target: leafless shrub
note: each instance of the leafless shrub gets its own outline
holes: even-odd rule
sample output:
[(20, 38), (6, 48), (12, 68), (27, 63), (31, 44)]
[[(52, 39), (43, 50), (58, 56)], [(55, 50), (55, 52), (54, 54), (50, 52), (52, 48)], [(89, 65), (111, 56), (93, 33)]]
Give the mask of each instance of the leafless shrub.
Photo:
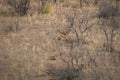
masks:
[(99, 0), (78, 0), (80, 4), (81, 7), (83, 7), (83, 5), (89, 6), (90, 4), (97, 5), (98, 1)]
[(11, 6), (17, 14), (21, 16), (27, 14), (27, 12), (29, 8), (30, 0), (6, 0), (7, 4)]
[(106, 38), (106, 42), (104, 46), (105, 46), (105, 47), (108, 52), (112, 52), (114, 50), (113, 46), (114, 38), (117, 33), (116, 33), (118, 29), (119, 31), (119, 25), (115, 19), (114, 18), (114, 17), (110, 18), (106, 19), (108, 20), (102, 19), (100, 19), (101, 24), (99, 25), (101, 25), (101, 29), (102, 29), (104, 33)]
[(14, 20), (13, 18), (13, 20), (9, 22), (5, 25), (3, 27), (2, 26), (0, 30), (1, 34), (0, 32), (1, 35), (5, 35), (11, 33), (12, 32), (16, 32), (20, 30), (21, 29), (18, 18), (16, 21), (16, 19)]
[(116, 17), (118, 17), (120, 15), (118, 5), (120, 4), (117, 4), (119, 2), (116, 0), (116, 5), (117, 6), (109, 6), (111, 5), (104, 6), (100, 6), (102, 7), (99, 14), (98, 15), (99, 19), (99, 23), (101, 27), (101, 29), (102, 29), (104, 33), (106, 38), (106, 42), (104, 46), (105, 46), (105, 47), (108, 52), (111, 52), (115, 49), (113, 47), (114, 37), (116, 34), (117, 29), (119, 29), (119, 25), (117, 21), (116, 22)]
[(78, 80), (81, 78), (79, 77), (84, 77), (79, 74), (82, 73), (83, 75), (82, 71), (76, 70), (73, 69), (75, 68), (66, 68), (68, 67), (64, 68), (56, 68), (53, 66), (54, 67), (50, 66), (49, 67), (47, 71), (48, 75), (52, 77), (52, 79), (59, 80), (73, 80), (77, 79)]
[[(61, 47), (60, 48), (59, 59), (61, 62), (61, 63), (56, 65), (52, 65), (48, 67), (47, 72), (49, 75), (49, 76), (53, 77), (57, 80), (78, 80), (85, 79), (86, 74), (90, 74), (88, 73), (87, 73), (83, 70), (87, 70), (86, 71), (90, 68), (92, 69), (93, 65), (94, 67), (94, 68), (98, 66), (95, 59), (91, 56), (89, 51), (87, 47), (84, 46), (88, 43), (84, 40), (85, 36), (83, 34), (91, 28), (90, 26), (87, 26), (88, 22), (88, 19), (84, 17), (79, 19), (78, 18), (80, 18), (76, 16), (76, 12), (74, 15), (73, 13), (74, 17), (70, 16), (67, 15), (67, 16), (66, 20), (67, 18), (68, 26), (66, 32), (59, 30), (58, 31), (59, 35), (60, 33), (60, 37), (64, 39), (61, 39), (63, 44), (61, 46), (61, 44), (60, 42)], [(67, 52), (63, 52), (63, 50), (62, 46), (64, 46), (65, 48), (65, 45), (70, 45), (68, 46), (67, 47)], [(66, 37), (70, 34), (72, 34), (76, 37), (72, 38)], [(79, 23), (80, 23), (80, 25), (76, 25), (76, 22), (74, 22), (78, 19)], [(61, 65), (61, 67), (57, 67), (60, 65)], [(58, 42), (57, 44), (59, 44)]]
[(100, 10), (100, 15), (99, 13), (98, 17), (102, 17), (105, 18), (118, 16), (120, 15), (118, 11), (119, 11), (118, 8), (119, 7), (109, 6), (110, 5), (106, 6), (101, 9)]

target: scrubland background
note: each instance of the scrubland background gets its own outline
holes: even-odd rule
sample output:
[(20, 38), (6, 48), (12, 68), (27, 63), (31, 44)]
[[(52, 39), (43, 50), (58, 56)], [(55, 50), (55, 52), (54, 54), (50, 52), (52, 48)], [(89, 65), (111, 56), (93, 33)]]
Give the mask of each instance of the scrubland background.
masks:
[(0, 80), (120, 80), (120, 0), (0, 0)]

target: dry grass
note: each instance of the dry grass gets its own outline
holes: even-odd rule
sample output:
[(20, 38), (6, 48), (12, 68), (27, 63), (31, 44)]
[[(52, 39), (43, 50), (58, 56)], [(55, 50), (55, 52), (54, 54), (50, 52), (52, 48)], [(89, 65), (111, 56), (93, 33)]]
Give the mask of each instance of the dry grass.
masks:
[[(34, 3), (31, 3), (30, 7), (31, 7), (29, 12), (28, 15), (19, 17), (20, 16), (12, 16), (8, 14), (10, 16), (8, 16), (0, 15), (0, 76), (0, 80), (52, 80), (53, 77), (56, 80), (91, 80), (118, 80), (120, 79), (119, 75), (120, 75), (119, 69), (120, 71), (120, 63), (119, 65), (120, 59), (120, 29), (117, 29), (113, 44), (114, 50), (113, 52), (109, 54), (105, 49), (104, 45), (106, 41), (106, 39), (103, 31), (98, 24), (99, 19), (95, 17), (98, 12), (98, 6), (92, 4), (88, 6), (84, 6), (81, 8), (79, 4), (76, 0), (74, 1), (68, 2), (69, 0), (63, 2), (61, 1), (61, 2), (53, 3), (53, 2), (45, 6), (49, 6), (51, 10), (50, 14), (45, 14), (38, 11), (41, 10), (38, 6), (42, 4), (38, 1), (34, 1)], [(79, 35), (80, 41), (79, 47), (74, 47), (71, 52), (73, 56), (69, 55), (70, 49), (70, 45), (71, 47), (70, 41), (76, 41), (76, 36), (75, 31), (70, 28), (71, 26), (74, 28)], [(75, 65), (70, 65), (70, 69), (66, 68), (68, 67), (66, 62), (61, 59), (60, 54), (61, 53), (63, 53), (62, 57), (71, 64), (70, 59), (74, 57), (73, 62)], [(73, 71), (77, 69), (76, 64), (81, 66), (79, 72)], [(79, 59), (79, 63), (77, 64), (75, 60), (77, 56), (81, 56)], [(79, 27), (80, 27), (82, 32), (84, 29), (88, 28), (85, 32), (81, 33)], [(7, 11), (6, 14), (9, 11), (4, 9), (0, 7), (1, 8), (0, 13), (1, 15), (1, 11), (3, 10)], [(118, 16), (119, 17), (115, 18), (118, 22), (120, 21), (120, 17)], [(84, 21), (88, 20), (88, 22), (82, 22), (81, 19)], [(107, 29), (108, 34), (109, 33), (110, 29)], [(75, 46), (76, 44), (78, 42), (75, 42)], [(7, 9), (9, 8), (4, 7)], [(55, 59), (50, 59), (53, 58)]]

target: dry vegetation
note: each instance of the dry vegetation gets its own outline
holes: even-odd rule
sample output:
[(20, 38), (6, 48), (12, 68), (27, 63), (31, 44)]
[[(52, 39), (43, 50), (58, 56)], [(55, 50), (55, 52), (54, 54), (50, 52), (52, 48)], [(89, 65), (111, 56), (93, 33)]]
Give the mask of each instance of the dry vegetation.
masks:
[(120, 22), (120, 0), (0, 0), (0, 80), (120, 80)]

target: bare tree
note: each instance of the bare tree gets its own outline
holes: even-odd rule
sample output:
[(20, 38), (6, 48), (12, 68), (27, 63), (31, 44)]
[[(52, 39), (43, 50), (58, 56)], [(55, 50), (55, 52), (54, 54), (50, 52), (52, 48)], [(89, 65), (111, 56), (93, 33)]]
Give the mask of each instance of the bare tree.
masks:
[[(59, 33), (61, 38), (63, 38), (62, 41), (63, 44), (62, 45), (60, 43), (60, 47), (61, 46), (59, 52), (60, 50), (59, 57), (62, 63), (63, 63), (67, 66), (66, 67), (61, 69), (60, 67), (60, 69), (50, 68), (50, 66), (47, 72), (50, 75), (55, 77), (55, 76), (60, 78), (57, 80), (62, 80), (60, 79), (67, 80), (79, 80), (84, 79), (85, 72), (82, 70), (87, 69), (88, 65), (90, 68), (90, 64), (94, 64), (92, 65), (97, 66), (97, 64), (94, 58), (91, 56), (89, 51), (87, 47), (84, 46), (88, 43), (85, 40), (86, 35), (85, 37), (84, 35), (85, 33), (90, 30), (91, 26), (88, 26), (88, 18), (84, 16), (85, 17), (80, 17), (77, 12), (78, 11), (74, 11), (72, 16), (68, 14), (65, 14), (66, 18), (66, 20), (68, 23), (68, 25), (65, 31), (58, 30), (58, 34)], [(66, 53), (63, 52), (62, 46), (66, 47), (64, 46), (67, 45), (68, 45), (67, 48), (68, 49)], [(68, 34), (72, 34), (76, 37), (72, 38), (71, 36), (71, 38), (67, 37), (70, 35)], [(76, 21), (78, 21), (79, 25), (76, 24)], [(58, 42), (57, 44), (59, 44)]]
[[(106, 7), (103, 6), (100, 11), (100, 14), (98, 16), (100, 20), (101, 23), (99, 24), (103, 27), (101, 27), (103, 30), (106, 38), (106, 42), (105, 47), (106, 45), (106, 49), (108, 52), (112, 52), (114, 50), (113, 45), (114, 36), (116, 35), (116, 30), (119, 29), (119, 26), (115, 18), (120, 15), (118, 7), (118, 3), (117, 5), (118, 1), (116, 0), (116, 6), (109, 6), (109, 5)], [(106, 31), (110, 30), (109, 33)]]

